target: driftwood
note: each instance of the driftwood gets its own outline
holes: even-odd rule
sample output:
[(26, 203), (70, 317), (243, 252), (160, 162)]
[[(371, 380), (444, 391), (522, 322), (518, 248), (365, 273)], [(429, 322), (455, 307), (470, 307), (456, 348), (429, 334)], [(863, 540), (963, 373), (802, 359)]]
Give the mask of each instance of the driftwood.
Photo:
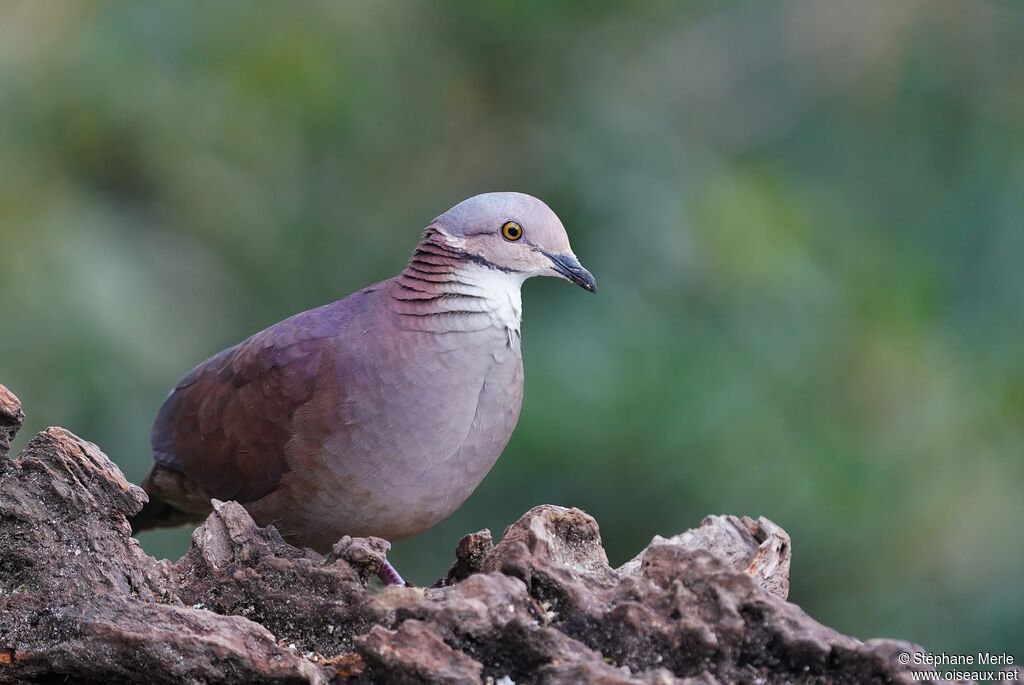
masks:
[(700, 527), (669, 539), (658, 538), (619, 570), (609, 567), (595, 520), (582, 511), (546, 505), (528, 511), (494, 544), (487, 530), (469, 535), (459, 544), (451, 571), (432, 588), (381, 588), (372, 581), (389, 545), (378, 539), (343, 538), (326, 557), (287, 545), (273, 528), (259, 528), (238, 503), (220, 503), (193, 535), (191, 551), (175, 563), (154, 560), (132, 539), (126, 518), (138, 510), (146, 498), (97, 447), (58, 427), (41, 432), (15, 459), (7, 456), (9, 445), (23, 418), (18, 400), (0, 385), (0, 683), (605, 683), (871, 683), (912, 682), (896, 655), (921, 649), (889, 639), (861, 642), (820, 625), (786, 599), (791, 544), (786, 533), (766, 519), (709, 516)]

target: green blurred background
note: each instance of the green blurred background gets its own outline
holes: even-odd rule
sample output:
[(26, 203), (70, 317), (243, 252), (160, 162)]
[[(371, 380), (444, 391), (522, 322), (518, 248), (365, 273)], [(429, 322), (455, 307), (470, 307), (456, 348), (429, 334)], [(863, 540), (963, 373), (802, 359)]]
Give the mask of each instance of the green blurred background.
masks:
[[(596, 298), (553, 280), (526, 285), (523, 347), (528, 377), (523, 417), (504, 457), (471, 500), (453, 518), (417, 539), (398, 543), (392, 558), (415, 582), (428, 583), (444, 572), (460, 535), (486, 526), (498, 532), (530, 506), (546, 502), (582, 507), (598, 518), (613, 565), (625, 561), (656, 535), (694, 527), (706, 513), (766, 515), (784, 527), (795, 541), (792, 598), (819, 620), (859, 637), (900, 636), (937, 651), (1020, 650), (1024, 640), (1024, 155), (1024, 10), (1018, 2), (800, 0), (795, 2), (189, 3), (5, 2), (0, 16), (0, 379), (23, 399), (29, 418), (18, 445), (47, 424), (60, 424), (97, 443), (136, 481), (148, 470), (148, 424), (167, 390), (192, 365), (260, 328), (400, 271), (424, 224), (459, 200), (482, 191), (514, 189), (538, 195), (560, 213), (581, 258), (600, 279)], [(145, 536), (150, 552), (177, 557), (187, 545), (188, 530)]]

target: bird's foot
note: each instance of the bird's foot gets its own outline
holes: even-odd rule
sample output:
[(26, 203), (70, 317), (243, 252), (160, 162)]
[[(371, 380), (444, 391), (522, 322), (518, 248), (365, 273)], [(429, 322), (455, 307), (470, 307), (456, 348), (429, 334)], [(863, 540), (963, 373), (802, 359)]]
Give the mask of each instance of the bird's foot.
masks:
[(385, 560), (381, 565), (378, 571), (378, 576), (383, 582), (386, 585), (408, 586), (408, 584), (402, 577), (393, 565), (389, 561)]

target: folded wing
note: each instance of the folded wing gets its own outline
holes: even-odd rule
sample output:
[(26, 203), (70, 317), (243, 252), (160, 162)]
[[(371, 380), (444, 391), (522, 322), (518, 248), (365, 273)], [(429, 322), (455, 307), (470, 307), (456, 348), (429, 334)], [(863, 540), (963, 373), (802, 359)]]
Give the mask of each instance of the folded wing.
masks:
[[(277, 488), (288, 468), (285, 448), (293, 433), (295, 412), (313, 399), (319, 385), (337, 382), (330, 372), (332, 335), (342, 323), (328, 305), (290, 318), (259, 333), (199, 365), (178, 384), (164, 402), (153, 425), (151, 437), (156, 465), (183, 475), (189, 488), (194, 485), (210, 498), (247, 502), (259, 499)], [(160, 497), (173, 501), (174, 493), (160, 493)]]

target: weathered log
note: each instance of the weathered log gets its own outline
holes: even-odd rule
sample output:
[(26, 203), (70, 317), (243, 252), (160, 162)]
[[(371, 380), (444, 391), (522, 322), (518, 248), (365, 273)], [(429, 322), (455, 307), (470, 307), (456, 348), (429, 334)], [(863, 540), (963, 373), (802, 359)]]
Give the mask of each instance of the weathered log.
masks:
[(9, 444), (23, 417), (17, 399), (0, 387), (0, 683), (605, 683), (875, 683), (912, 682), (896, 655), (921, 649), (888, 639), (864, 643), (822, 626), (786, 600), (790, 547), (787, 534), (768, 520), (709, 516), (698, 529), (667, 539), (657, 538), (633, 560), (618, 569), (609, 567), (595, 519), (580, 510), (544, 505), (526, 512), (495, 545), (488, 530), (468, 535), (459, 545), (451, 572), (433, 588), (381, 588), (370, 583), (389, 546), (383, 540), (345, 537), (327, 557), (288, 545), (272, 527), (259, 528), (240, 504), (216, 502), (212, 515), (193, 533), (191, 550), (176, 563), (149, 558), (131, 536), (126, 518), (138, 510), (147, 497), (95, 446), (58, 427), (41, 432), (15, 459), (7, 456)]

